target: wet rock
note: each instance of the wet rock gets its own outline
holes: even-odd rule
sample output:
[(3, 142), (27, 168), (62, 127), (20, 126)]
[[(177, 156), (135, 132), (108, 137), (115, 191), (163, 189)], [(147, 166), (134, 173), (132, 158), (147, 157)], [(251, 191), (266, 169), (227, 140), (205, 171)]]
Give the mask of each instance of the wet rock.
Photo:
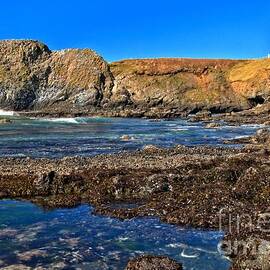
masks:
[(143, 151), (148, 152), (155, 152), (159, 150), (160, 150), (160, 148), (154, 145), (147, 145), (143, 147)]
[(22, 253), (18, 253), (17, 256), (21, 261), (28, 261), (33, 259), (34, 258), (41, 257), (45, 257), (49, 255), (44, 251), (36, 249), (34, 250), (30, 250)]
[(131, 136), (127, 135), (123, 135), (119, 138), (123, 141), (128, 141), (133, 140), (135, 139)]
[(12, 120), (10, 119), (2, 118), (4, 119), (0, 119), (0, 124), (8, 124), (12, 123)]
[[(63, 262), (59, 262), (57, 263), (53, 263), (48, 266), (47, 269), (51, 269), (58, 270), (67, 269), (68, 267), (67, 263)], [(38, 268), (34, 269), (37, 270), (45, 270), (44, 268), (40, 267), (40, 269)]]
[(264, 125), (269, 126), (270, 126), (270, 121), (267, 121), (263, 123)]
[(174, 270), (181, 270), (183, 269), (181, 265), (175, 261), (167, 257), (159, 256), (152, 256), (148, 255), (150, 256), (143, 256), (130, 260), (125, 270)]
[(210, 117), (212, 115), (210, 111), (203, 111), (196, 113), (195, 117), (196, 115), (197, 118), (201, 118), (201, 119)]
[(233, 143), (240, 144), (246, 144), (245, 147), (246, 149), (255, 150), (261, 150), (263, 149), (267, 151), (268, 150), (270, 150), (270, 133), (269, 129), (263, 128), (265, 129), (260, 129), (252, 136), (243, 136), (243, 137), (231, 140), (224, 141), (224, 143), (229, 144), (235, 144)]
[(220, 125), (222, 124), (213, 122), (211, 123), (206, 124), (205, 128), (210, 129), (214, 128), (218, 128), (222, 126)]
[(206, 111), (200, 111), (198, 112), (194, 115), (193, 115), (188, 119), (193, 122), (201, 121), (205, 121), (209, 120), (212, 114), (210, 113), (212, 112)]
[(50, 189), (50, 187), (52, 183), (55, 176), (55, 172), (53, 171), (52, 171), (48, 173), (43, 173), (39, 175), (37, 179), (35, 179), (34, 184), (35, 188), (43, 194), (48, 194)]
[(160, 174), (154, 174), (146, 178), (145, 183), (145, 184), (141, 186), (139, 193), (144, 197), (150, 194), (159, 193), (165, 192), (172, 191), (172, 187), (168, 182), (168, 178), (166, 175)]
[(32, 268), (25, 265), (19, 264), (16, 264), (12, 265), (0, 268), (3, 270), (32, 270)]
[(269, 129), (259, 129), (256, 133), (254, 140), (257, 143), (265, 143), (270, 142), (270, 133)]
[(256, 261), (255, 265), (262, 265), (263, 269), (270, 269), (270, 242), (262, 239), (261, 240), (258, 247), (258, 252), (257, 263)]
[(238, 196), (251, 200), (255, 198), (254, 197), (258, 192), (258, 188), (260, 188), (260, 185), (264, 179), (264, 177), (258, 170), (253, 167), (250, 167), (239, 177), (234, 188), (234, 193)]

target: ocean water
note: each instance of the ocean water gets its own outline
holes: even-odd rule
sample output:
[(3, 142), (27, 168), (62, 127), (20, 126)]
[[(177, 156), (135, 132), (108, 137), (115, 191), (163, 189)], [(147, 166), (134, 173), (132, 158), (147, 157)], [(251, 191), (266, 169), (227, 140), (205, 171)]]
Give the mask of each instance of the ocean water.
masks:
[(129, 259), (142, 254), (165, 255), (183, 263), (184, 269), (191, 270), (227, 270), (230, 266), (230, 261), (218, 252), (218, 245), (223, 236), (222, 232), (188, 229), (162, 223), (157, 218), (135, 218), (131, 220), (123, 221), (116, 219), (92, 214), (92, 207), (85, 205), (71, 209), (60, 209), (47, 212), (28, 202), (4, 200), (0, 202), (0, 268), (11, 266), (18, 270), (18, 265), (23, 265), (34, 268), (39, 267), (43, 269), (89, 269), (93, 270), (112, 269), (119, 270), (124, 269)]
[[(38, 157), (59, 158), (66, 156), (90, 156), (99, 154), (114, 153), (122, 151), (129, 151), (140, 149), (144, 146), (150, 144), (165, 147), (170, 147), (177, 144), (192, 145), (222, 145), (223, 140), (254, 134), (260, 126), (256, 125), (231, 126), (225, 125), (219, 128), (206, 129), (204, 123), (193, 123), (181, 120), (168, 121), (164, 120), (158, 121), (143, 119), (101, 118), (75, 118), (41, 119), (30, 119), (13, 116), (8, 116), (14, 121), (10, 124), (0, 124), (0, 157), (9, 156), (17, 157), (24, 156)], [(128, 141), (121, 137), (128, 134)]]
[[(93, 215), (91, 206), (84, 205), (71, 209), (58, 209), (51, 211), (45, 211), (28, 202), (3, 200), (0, 203), (0, 269), (10, 265), (15, 269), (19, 269), (19, 265), (25, 265), (33, 269), (40, 267), (39, 269), (89, 269), (93, 270), (112, 269), (124, 269), (129, 259), (142, 254), (166, 255), (183, 263), (185, 270), (227, 270), (230, 266), (230, 261), (218, 252), (217, 247), (223, 236), (222, 232), (184, 228), (162, 223), (157, 218), (136, 218), (126, 221), (100, 216)], [(36, 157), (59, 158), (66, 156), (86, 156), (123, 151), (133, 151), (149, 144), (165, 147), (170, 147), (177, 144), (192, 145), (221, 145), (226, 140), (253, 134), (262, 126), (255, 125), (231, 126), (225, 125), (215, 129), (206, 129), (204, 123), (193, 123), (181, 120), (167, 121), (156, 121), (144, 119), (92, 118), (34, 119), (18, 117), (11, 112), (5, 112), (5, 117), (12, 118), (12, 123), (0, 124), (0, 157), (20, 157), (27, 156)], [(124, 139), (126, 134), (129, 139)]]

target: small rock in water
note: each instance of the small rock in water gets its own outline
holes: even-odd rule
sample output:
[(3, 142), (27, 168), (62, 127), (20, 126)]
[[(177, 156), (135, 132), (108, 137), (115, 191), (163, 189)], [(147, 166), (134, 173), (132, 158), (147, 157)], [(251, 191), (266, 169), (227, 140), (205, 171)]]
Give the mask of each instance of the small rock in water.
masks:
[(204, 127), (208, 129), (214, 128), (217, 128), (221, 126), (219, 123), (211, 122), (213, 123), (209, 123)]
[(137, 258), (130, 260), (125, 270), (174, 270), (183, 270), (182, 266), (175, 261), (167, 257), (161, 256), (142, 256)]
[(123, 141), (129, 141), (134, 139), (134, 138), (128, 135), (124, 135), (119, 138)]
[(12, 123), (12, 120), (10, 119), (3, 118), (1, 119), (0, 120), (0, 124), (7, 124)]

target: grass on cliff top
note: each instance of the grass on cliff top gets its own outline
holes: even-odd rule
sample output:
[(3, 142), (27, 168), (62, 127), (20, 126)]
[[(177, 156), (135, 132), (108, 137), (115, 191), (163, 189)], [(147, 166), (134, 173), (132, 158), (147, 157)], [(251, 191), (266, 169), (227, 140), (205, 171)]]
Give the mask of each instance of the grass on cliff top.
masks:
[(110, 66), (112, 70), (115, 75), (124, 74), (131, 74), (135, 73), (139, 74), (156, 75), (164, 75), (184, 71), (188, 71), (192, 73), (194, 71), (199, 72), (203, 72), (206, 68), (213, 69), (227, 70), (242, 61), (236, 60), (212, 59), (199, 59), (177, 58), (157, 58), (155, 59), (136, 59), (124, 60), (112, 63)]
[(229, 80), (232, 81), (248, 81), (248, 80), (256, 78), (258, 74), (262, 73), (268, 70), (270, 71), (270, 59), (263, 59), (261, 60), (251, 60), (237, 65), (232, 68), (229, 74)]
[(122, 73), (130, 74), (137, 73), (135, 72), (139, 69), (136, 66), (131, 63), (127, 61), (122, 61), (120, 62), (111, 63), (110, 66), (110, 67), (114, 75), (116, 75), (116, 76)]

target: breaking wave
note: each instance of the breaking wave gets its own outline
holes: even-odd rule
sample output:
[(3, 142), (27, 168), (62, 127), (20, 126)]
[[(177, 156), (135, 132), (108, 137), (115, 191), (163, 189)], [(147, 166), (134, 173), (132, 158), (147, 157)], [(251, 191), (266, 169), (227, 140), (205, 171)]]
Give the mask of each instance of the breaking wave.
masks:
[(0, 116), (17, 116), (18, 114), (16, 112), (12, 111), (7, 111), (0, 109)]
[(88, 122), (86, 118), (43, 118), (41, 119), (36, 119), (36, 120), (44, 122), (48, 122), (61, 123), (66, 124), (64, 123), (73, 124), (80, 124)]

